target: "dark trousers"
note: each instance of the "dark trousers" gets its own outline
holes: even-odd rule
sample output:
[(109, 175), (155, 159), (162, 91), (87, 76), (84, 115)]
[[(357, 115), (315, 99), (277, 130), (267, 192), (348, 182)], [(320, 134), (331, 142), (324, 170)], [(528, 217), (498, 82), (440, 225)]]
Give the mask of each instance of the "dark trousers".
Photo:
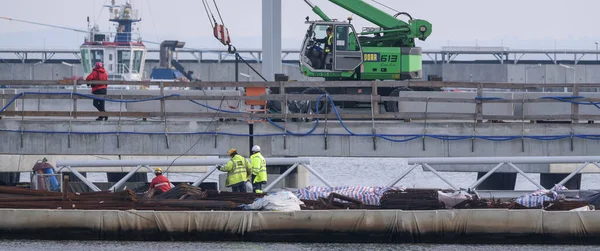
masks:
[(245, 184), (245, 182), (242, 182), (231, 186), (233, 192), (245, 192), (243, 193), (247, 192)]
[[(105, 100), (95, 99), (93, 101), (93, 106), (99, 111), (105, 111)], [(92, 92), (95, 95), (106, 95), (107, 93), (107, 89), (105, 88), (101, 89), (99, 89)]]
[(257, 193), (257, 190), (262, 190), (262, 185), (263, 183), (261, 182), (259, 183), (253, 183), (253, 189), (254, 193)]

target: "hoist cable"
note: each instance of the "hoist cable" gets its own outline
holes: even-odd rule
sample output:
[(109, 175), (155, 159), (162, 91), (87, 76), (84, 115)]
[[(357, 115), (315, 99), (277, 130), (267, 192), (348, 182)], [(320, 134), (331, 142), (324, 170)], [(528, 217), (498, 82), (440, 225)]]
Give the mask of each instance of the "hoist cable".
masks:
[[(205, 5), (208, 10), (210, 13), (210, 17), (212, 17), (212, 21), (216, 24), (217, 22), (215, 17), (214, 16), (214, 12), (213, 14), (211, 7), (210, 9), (210, 5), (207, 1), (206, 4), (207, 5)], [(205, 1), (207, 0), (202, 0)]]
[(401, 12), (390, 7), (389, 6), (379, 2), (375, 0), (371, 0), (374, 2), (393, 11), (397, 12)]
[(202, 2), (204, 6), (207, 16), (208, 20), (209, 20), (209, 24), (211, 27), (211, 29), (214, 28), (214, 25), (212, 21), (211, 20), (208, 7), (207, 6), (205, 0), (202, 0)]
[(213, 0), (215, 7), (216, 10), (220, 19), (222, 24), (225, 26), (224, 22), (219, 10), (218, 6), (216, 2), (216, 0)]

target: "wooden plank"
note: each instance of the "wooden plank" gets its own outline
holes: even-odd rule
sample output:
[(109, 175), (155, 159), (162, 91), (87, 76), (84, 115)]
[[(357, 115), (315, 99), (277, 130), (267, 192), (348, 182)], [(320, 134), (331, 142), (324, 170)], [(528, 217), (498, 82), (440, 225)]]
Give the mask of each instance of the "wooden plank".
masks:
[[(525, 84), (519, 83), (511, 83), (499, 82), (495, 83), (475, 82), (454, 82), (432, 81), (378, 81), (378, 87), (450, 87), (471, 88), (476, 89), (479, 84), (483, 85), (483, 88), (510, 89), (523, 89), (559, 87), (573, 87), (575, 83), (529, 83)], [(279, 87), (279, 82), (167, 82), (164, 87)], [(307, 88), (312, 87), (371, 87), (371, 81), (291, 81), (285, 83), (285, 87), (303, 87)], [(17, 86), (73, 86), (74, 80), (0, 80), (0, 85)], [(145, 85), (158, 86), (160, 82), (140, 81), (77, 81), (77, 84), (105, 84), (117, 86), (126, 85)], [(580, 83), (578, 88), (600, 88), (600, 83)]]
[[(171, 112), (166, 115), (172, 118), (178, 117), (193, 118), (210, 118), (214, 117), (223, 118), (274, 118), (305, 118), (303, 117), (335, 119), (337, 118), (335, 114), (251, 114), (243, 113), (239, 114), (231, 113), (215, 113), (205, 112), (201, 113), (197, 112), (192, 112), (188, 113), (182, 112)], [(106, 116), (113, 117), (117, 117), (120, 115), (123, 117), (135, 117), (139, 118), (160, 117), (164, 114), (160, 112), (77, 112), (77, 116), (84, 117)], [(22, 115), (28, 117), (69, 117), (72, 113), (65, 111), (29, 111), (21, 112), (7, 111), (0, 114), (3, 116), (18, 116)], [(396, 113), (378, 114), (374, 117), (378, 119), (400, 119), (413, 118), (415, 119), (424, 118), (425, 114), (420, 112), (412, 113)], [(429, 119), (449, 119), (472, 118), (473, 115), (465, 114), (431, 113), (427, 115)], [(340, 114), (341, 119), (371, 119), (371, 114)]]
[[(307, 100), (316, 101), (321, 94), (270, 94), (269, 95), (253, 96), (228, 96), (210, 95), (206, 96), (202, 95), (191, 95), (173, 96), (165, 98), (165, 100), (193, 100), (197, 101), (210, 100), (276, 100), (284, 101), (286, 95), (288, 100)], [(371, 103), (371, 96), (363, 94), (334, 94), (329, 96), (335, 101), (354, 101), (367, 103)], [(117, 100), (141, 100), (155, 98), (160, 96), (132, 94), (128, 95), (106, 94), (102, 98)], [(19, 99), (40, 99), (63, 100), (71, 100), (71, 94), (30, 94)], [(426, 102), (428, 97), (402, 97), (401, 101), (399, 97), (379, 96), (375, 96), (373, 101), (380, 102), (388, 101), (419, 102)], [(455, 103), (476, 103), (476, 99), (466, 98), (437, 98), (431, 97), (428, 102)], [(500, 99), (498, 100), (482, 100), (483, 103), (522, 103), (523, 99)], [(565, 102), (560, 100), (550, 99), (541, 99), (525, 99), (525, 103), (542, 103)], [(14, 94), (0, 94), (0, 99), (5, 99), (9, 100), (18, 95)], [(576, 101), (600, 102), (600, 98), (583, 98)], [(78, 96), (73, 96), (79, 99), (92, 99), (86, 97)]]
[[(0, 114), (0, 116), (48, 117), (70, 117), (72, 114), (80, 117), (93, 117), (100, 116), (119, 117), (140, 118), (159, 117), (164, 116), (164, 113), (158, 112), (94, 112), (93, 111), (85, 112), (81, 111), (74, 113), (67, 111), (5, 111)], [(167, 112), (166, 115), (172, 118), (271, 118), (302, 118), (304, 117), (337, 120), (336, 114), (255, 114), (239, 113), (241, 114), (229, 113), (193, 112)], [(431, 120), (458, 120), (473, 121), (474, 113), (464, 113), (460, 114), (446, 113), (405, 112), (407, 113), (394, 113), (376, 114), (374, 119), (405, 119), (422, 120), (426, 119)], [(532, 115), (523, 117), (515, 115), (506, 116), (502, 115), (483, 115), (481, 119), (488, 120), (513, 120), (517, 121), (524, 120), (546, 120), (550, 121), (555, 120), (570, 121), (572, 117), (571, 113), (562, 115)], [(341, 119), (372, 119), (371, 114), (340, 114)], [(600, 120), (600, 115), (580, 115), (580, 119), (587, 120)]]

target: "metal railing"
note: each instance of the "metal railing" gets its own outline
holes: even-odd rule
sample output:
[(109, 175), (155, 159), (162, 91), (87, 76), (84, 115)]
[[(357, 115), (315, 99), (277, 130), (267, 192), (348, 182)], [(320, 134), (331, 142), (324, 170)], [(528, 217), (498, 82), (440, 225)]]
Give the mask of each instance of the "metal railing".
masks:
[[(4, 91), (0, 96), (5, 107), (0, 111), (0, 116), (18, 116), (23, 118), (31, 116), (60, 117), (80, 117), (103, 116), (140, 118), (161, 117), (213, 118), (216, 112), (222, 112), (221, 117), (246, 119), (251, 118), (290, 119), (297, 118), (320, 119), (356, 119), (379, 120), (393, 119), (418, 120), (474, 121), (479, 124), (485, 120), (530, 121), (542, 120), (579, 121), (591, 121), (600, 120), (600, 97), (592, 97), (593, 93), (586, 93), (590, 97), (580, 96), (580, 88), (599, 88), (600, 83), (569, 83), (535, 84), (455, 82), (421, 81), (341, 81), (277, 82), (169, 82), (123, 81), (31, 80), (0, 80), (0, 84), (14, 88), (58, 86), (66, 87), (63, 92), (53, 92), (33, 91), (13, 93)], [(266, 87), (279, 89), (279, 93), (285, 93), (286, 88), (337, 87), (370, 88), (377, 90), (384, 87), (419, 87), (472, 88), (477, 91), (467, 98), (452, 92), (437, 93), (431, 92), (401, 92), (401, 96), (383, 96), (374, 91), (370, 94), (267, 94), (258, 96), (232, 95), (227, 96), (215, 91), (182, 91), (172, 95), (164, 95), (164, 90), (171, 87), (187, 87), (191, 89), (205, 89), (209, 87), (228, 88)], [(78, 110), (75, 100), (101, 98), (109, 102), (125, 103), (155, 101), (165, 102), (188, 101), (208, 109), (207, 112), (181, 111), (166, 111), (163, 105), (155, 112), (119, 111), (99, 112)], [(320, 107), (331, 106), (332, 102), (348, 101), (369, 103), (372, 108), (370, 114), (338, 113), (336, 108), (327, 114), (287, 112), (289, 103), (309, 101), (318, 103)], [(239, 111), (228, 111), (206, 105), (208, 101), (241, 101), (255, 100), (280, 101), (282, 113), (253, 114)], [(112, 94), (97, 96), (78, 92), (78, 88), (89, 83), (105, 83), (111, 86), (158, 86), (161, 96), (149, 95), (142, 90), (137, 94)], [(73, 104), (69, 110), (44, 111), (26, 111), (15, 106), (16, 101), (24, 102), (31, 99), (40, 100), (68, 100)], [(531, 90), (542, 87), (553, 87), (572, 88), (572, 93), (549, 93), (517, 92), (523, 96), (502, 97), (502, 93), (487, 93), (487, 89)], [(531, 105), (561, 104), (570, 106), (565, 113), (543, 114), (533, 114), (525, 108)], [(380, 112), (379, 104), (385, 102), (400, 102), (404, 105), (415, 103), (420, 104), (418, 111)], [(484, 105), (507, 104), (515, 108), (506, 114), (497, 114), (486, 112)], [(472, 108), (458, 108), (454, 111), (434, 110), (433, 104), (443, 104), (448, 107), (467, 104)], [(597, 114), (594, 109), (585, 113), (579, 112), (583, 105), (599, 109)]]
[[(600, 50), (580, 49), (511, 49), (504, 47), (464, 46), (451, 46), (438, 49), (424, 49), (422, 52), (425, 62), (429, 57), (429, 61), (451, 63), (457, 54), (464, 55), (487, 55), (495, 57), (496, 60), (501, 63), (507, 62), (516, 64), (526, 55), (530, 57), (537, 56), (536, 60), (543, 60), (557, 65), (559, 60), (565, 60), (577, 62), (581, 61), (585, 55), (590, 55), (589, 60), (597, 63), (598, 59), (596, 56), (600, 54)], [(80, 50), (58, 49), (38, 49), (16, 48), (14, 49), (1, 49), (0, 54), (2, 59), (10, 59), (10, 57), (15, 57), (23, 62), (30, 60), (40, 59), (43, 61), (49, 60), (58, 55), (72, 55), (76, 60), (80, 58)], [(229, 60), (234, 62), (234, 57), (227, 50), (221, 49), (201, 49), (183, 48), (176, 51), (180, 59), (189, 58), (201, 62), (207, 60), (215, 60), (218, 62)], [(255, 62), (262, 62), (262, 50), (258, 49), (238, 49), (237, 51), (243, 58), (251, 59)], [(293, 50), (282, 50), (282, 60), (295, 60), (299, 57), (293, 56), (289, 54), (297, 55), (301, 52), (295, 49)], [(148, 49), (149, 54), (159, 54), (159, 49)], [(66, 60), (64, 56), (56, 60)], [(158, 59), (157, 55), (154, 60)]]
[(600, 156), (532, 156), (528, 157), (452, 157), (430, 158), (408, 158), (407, 162), (410, 167), (399, 176), (386, 186), (392, 187), (405, 177), (417, 167), (422, 167), (430, 171), (455, 190), (460, 190), (458, 186), (451, 182), (438, 172), (430, 165), (440, 164), (444, 165), (453, 164), (473, 165), (474, 164), (498, 164), (492, 168), (484, 175), (466, 189), (477, 190), (477, 187), (486, 180), (494, 173), (498, 171), (502, 166), (507, 165), (513, 170), (520, 174), (532, 184), (541, 190), (549, 189), (536, 182), (518, 167), (516, 164), (580, 164), (578, 167), (552, 188), (549, 190), (554, 190), (558, 187), (563, 186), (576, 175), (580, 173), (586, 167), (591, 164), (595, 165), (596, 167), (600, 168)]
[[(405, 158), (406, 165), (400, 164), (399, 168), (405, 169), (403, 173), (384, 186), (393, 187), (415, 169), (421, 167), (430, 171), (454, 190), (467, 190), (478, 191), (477, 187), (506, 164), (540, 190), (553, 190), (564, 185), (576, 175), (581, 173), (584, 168), (592, 164), (600, 169), (600, 156), (549, 156), (539, 157), (454, 157), (432, 158)], [(229, 159), (179, 159), (175, 161), (169, 160), (118, 160), (70, 161), (58, 160), (56, 164), (58, 174), (62, 169), (67, 169), (84, 182), (92, 191), (101, 191), (100, 189), (78, 172), (76, 168), (95, 167), (112, 167), (116, 168), (129, 167), (134, 167), (129, 173), (108, 190), (113, 191), (119, 190), (131, 176), (142, 168), (152, 173), (151, 166), (212, 166), (204, 175), (193, 182), (192, 186), (198, 186), (216, 170), (216, 165), (225, 164)], [(520, 164), (579, 164), (579, 166), (557, 184), (551, 188), (544, 187), (530, 177), (518, 166)], [(478, 164), (482, 165), (491, 164), (498, 164), (489, 170), (485, 174), (471, 185), (465, 188), (459, 186), (447, 179), (435, 169), (432, 165), (446, 165), (448, 164), (460, 164), (469, 165)], [(303, 167), (329, 188), (335, 187), (318, 172), (310, 166), (310, 160), (306, 158), (266, 158), (268, 165), (285, 165), (292, 166), (274, 180), (269, 182), (267, 187), (263, 191), (269, 191), (297, 168)], [(432, 188), (443, 188), (439, 186)]]
[[(122, 188), (126, 181), (142, 168), (146, 168), (148, 173), (153, 173), (152, 166), (169, 166), (212, 166), (204, 175), (193, 182), (192, 186), (198, 186), (212, 174), (217, 169), (217, 165), (223, 165), (230, 159), (187, 159), (165, 160), (157, 160), (139, 159), (137, 160), (95, 160), (91, 161), (69, 160), (57, 160), (56, 164), (57, 168), (57, 173), (65, 169), (69, 170), (93, 191), (102, 191), (100, 189), (80, 173), (76, 168), (97, 167), (113, 167), (120, 170), (123, 167), (135, 167), (130, 171), (118, 182), (108, 189), (110, 191), (116, 191)], [(265, 190), (267, 191), (293, 171), (297, 166), (302, 165), (326, 184), (330, 183), (321, 176), (309, 166), (310, 160), (307, 158), (264, 158), (269, 165), (287, 165), (291, 167), (274, 181)], [(168, 173), (168, 167), (163, 172)]]

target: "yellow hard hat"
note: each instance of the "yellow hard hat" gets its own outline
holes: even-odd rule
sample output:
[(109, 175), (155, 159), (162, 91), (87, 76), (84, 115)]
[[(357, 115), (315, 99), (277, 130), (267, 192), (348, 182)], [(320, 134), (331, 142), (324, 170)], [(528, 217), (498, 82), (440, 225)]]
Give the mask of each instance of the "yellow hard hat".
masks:
[(160, 168), (155, 168), (154, 170), (155, 174), (157, 172), (161, 172), (162, 174), (162, 169)]
[(233, 153), (237, 151), (235, 148), (232, 148), (228, 150), (228, 154), (229, 156), (233, 154)]

